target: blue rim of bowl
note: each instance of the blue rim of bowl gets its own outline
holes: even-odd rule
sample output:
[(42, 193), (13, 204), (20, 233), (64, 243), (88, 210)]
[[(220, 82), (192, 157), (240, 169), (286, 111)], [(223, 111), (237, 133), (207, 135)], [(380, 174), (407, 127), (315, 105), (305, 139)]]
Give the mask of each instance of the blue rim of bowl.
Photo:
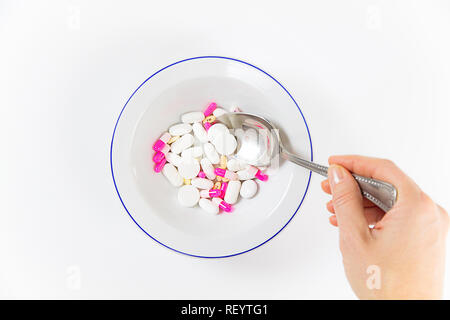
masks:
[(201, 59), (223, 59), (241, 63), (250, 66), (266, 75), (278, 84), (289, 96), (295, 104), (301, 115), (306, 127), (310, 144), (311, 160), (313, 162), (313, 150), (310, 132), (305, 118), (299, 106), (293, 97), (285, 87), (277, 80), (267, 72), (252, 64), (235, 58), (220, 56), (197, 56), (178, 61), (164, 67), (154, 73), (143, 82), (139, 86), (132, 94), (124, 105), (115, 124), (112, 137), (110, 149), (110, 165), (112, 177), (117, 194), (125, 210), (135, 224), (149, 237), (161, 245), (169, 249), (179, 253), (193, 257), (213, 259), (231, 257), (243, 254), (251, 251), (265, 244), (271, 240), (276, 236), (287, 226), (297, 213), (303, 202), (307, 193), (310, 183), (312, 172), (310, 171), (306, 188), (299, 205), (293, 214), (283, 227), (268, 239), (258, 245), (244, 251), (232, 254), (220, 256), (204, 256), (192, 254), (175, 249), (161, 242), (152, 236), (138, 224), (138, 223), (127, 208), (122, 198), (118, 189), (114, 175), (112, 154), (115, 132), (121, 117), (128, 103), (137, 91), (149, 80), (161, 72), (171, 67), (184, 62)]

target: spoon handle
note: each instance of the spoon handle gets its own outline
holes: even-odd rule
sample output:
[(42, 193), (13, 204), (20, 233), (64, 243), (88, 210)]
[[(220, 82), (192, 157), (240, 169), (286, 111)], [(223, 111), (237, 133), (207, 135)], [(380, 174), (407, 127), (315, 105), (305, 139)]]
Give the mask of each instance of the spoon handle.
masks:
[[(397, 189), (391, 184), (383, 181), (354, 174), (352, 174), (355, 179), (358, 183), (363, 196), (368, 199), (384, 211), (386, 212), (392, 208), (396, 201), (397, 197)], [(328, 176), (328, 167), (317, 164), (303, 159), (295, 155), (285, 151), (282, 151), (281, 155), (285, 159), (290, 161), (296, 164), (326, 177)]]

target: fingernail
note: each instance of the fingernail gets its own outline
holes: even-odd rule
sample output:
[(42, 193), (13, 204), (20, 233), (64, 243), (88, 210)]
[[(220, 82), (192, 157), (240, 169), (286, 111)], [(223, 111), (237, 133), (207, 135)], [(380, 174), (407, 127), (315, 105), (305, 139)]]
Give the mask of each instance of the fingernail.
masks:
[(339, 182), (343, 180), (344, 176), (343, 168), (337, 165), (331, 165), (328, 170), (328, 176), (332, 178), (330, 179), (329, 179), (332, 185), (334, 184), (338, 184)]

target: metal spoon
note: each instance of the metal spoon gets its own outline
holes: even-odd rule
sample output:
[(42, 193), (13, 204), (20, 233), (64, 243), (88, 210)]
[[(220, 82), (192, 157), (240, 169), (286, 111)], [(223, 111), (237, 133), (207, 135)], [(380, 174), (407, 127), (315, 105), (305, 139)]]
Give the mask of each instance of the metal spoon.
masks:
[[(226, 125), (231, 129), (235, 129), (235, 134), (238, 138), (238, 142), (236, 154), (235, 158), (255, 166), (268, 166), (281, 155), (281, 157), (303, 167), (326, 177), (328, 176), (328, 167), (317, 164), (303, 159), (298, 156), (293, 154), (285, 149), (281, 140), (278, 129), (266, 119), (259, 116), (247, 113), (234, 112), (225, 114), (219, 117), (218, 120)], [(389, 183), (382, 181), (354, 174), (353, 175), (360, 187), (363, 196), (372, 202), (386, 212), (391, 209), (395, 202), (397, 197), (397, 191), (395, 187)], [(253, 129), (254, 134), (248, 136), (244, 139), (239, 138), (244, 132), (252, 132), (248, 129)]]

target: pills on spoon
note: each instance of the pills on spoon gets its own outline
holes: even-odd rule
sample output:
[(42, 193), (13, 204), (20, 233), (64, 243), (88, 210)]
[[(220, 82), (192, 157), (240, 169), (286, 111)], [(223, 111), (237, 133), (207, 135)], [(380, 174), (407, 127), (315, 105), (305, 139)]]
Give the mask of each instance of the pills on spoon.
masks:
[(194, 207), (198, 205), (204, 212), (214, 215), (223, 212), (235, 214), (234, 207), (239, 201), (239, 197), (243, 199), (249, 199), (254, 197), (258, 190), (258, 184), (253, 180), (268, 181), (268, 176), (263, 168), (257, 168), (234, 158), (238, 143), (244, 139), (254, 139), (254, 133), (241, 130), (231, 130), (224, 124), (220, 122), (220, 117), (227, 113), (239, 111), (238, 107), (223, 107), (214, 102), (210, 102), (201, 110), (184, 113), (176, 123), (168, 126), (167, 131), (160, 135), (151, 147), (152, 152), (153, 170), (157, 173), (161, 172), (170, 183), (178, 189), (178, 202), (183, 207)]

